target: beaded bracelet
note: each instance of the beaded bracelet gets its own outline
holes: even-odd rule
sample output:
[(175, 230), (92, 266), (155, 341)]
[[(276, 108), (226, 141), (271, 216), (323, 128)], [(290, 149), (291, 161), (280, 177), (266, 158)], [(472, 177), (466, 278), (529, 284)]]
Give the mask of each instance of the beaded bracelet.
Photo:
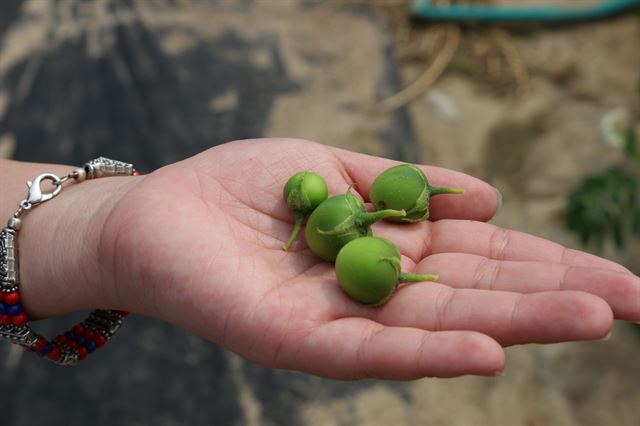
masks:
[[(82, 322), (75, 325), (71, 330), (57, 336), (50, 341), (38, 334), (29, 327), (27, 314), (21, 304), (18, 256), (18, 245), (17, 236), (21, 226), (21, 215), (32, 208), (55, 197), (62, 190), (63, 184), (71, 179), (76, 182), (102, 177), (138, 175), (133, 165), (101, 157), (87, 163), (83, 167), (75, 169), (63, 178), (51, 173), (45, 173), (37, 176), (33, 182), (27, 182), (28, 190), (27, 198), (21, 202), (18, 209), (10, 219), (7, 226), (0, 231), (0, 337), (62, 365), (73, 365), (104, 345), (119, 329), (128, 312), (117, 310), (95, 310)], [(52, 192), (46, 193), (42, 191), (41, 184), (48, 180), (55, 186)]]

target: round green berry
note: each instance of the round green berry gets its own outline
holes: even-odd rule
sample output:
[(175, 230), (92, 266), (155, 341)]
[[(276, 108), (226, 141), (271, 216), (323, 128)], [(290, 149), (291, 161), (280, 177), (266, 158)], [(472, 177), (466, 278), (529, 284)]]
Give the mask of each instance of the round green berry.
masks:
[(369, 236), (352, 240), (343, 247), (338, 254), (335, 266), (337, 279), (341, 288), (352, 298), (363, 305), (376, 306), (385, 303), (391, 296), (400, 282), (412, 282), (434, 280), (438, 277), (434, 275), (419, 275), (400, 272), (400, 253), (394, 242), (378, 237)]

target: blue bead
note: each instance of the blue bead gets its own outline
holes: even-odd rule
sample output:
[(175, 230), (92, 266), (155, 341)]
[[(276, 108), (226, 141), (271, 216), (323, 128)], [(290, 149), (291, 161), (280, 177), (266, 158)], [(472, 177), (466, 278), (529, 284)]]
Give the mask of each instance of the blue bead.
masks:
[(45, 356), (49, 354), (53, 348), (53, 345), (50, 343), (48, 343), (47, 346), (40, 351), (40, 354), (43, 356)]
[(17, 315), (22, 311), (22, 307), (20, 303), (18, 303), (13, 305), (9, 305), (6, 307), (6, 311), (9, 315), (13, 316)]
[(6, 311), (6, 306), (5, 304), (0, 302), (0, 314), (4, 314)]
[(80, 345), (84, 345), (85, 341), (82, 337), (74, 335), (73, 339), (76, 343)]
[(84, 345), (84, 346), (87, 350), (88, 353), (91, 353), (95, 351), (96, 349), (96, 343), (93, 341), (86, 341)]
[(74, 340), (75, 335), (74, 334), (74, 333), (70, 331), (66, 331), (68, 332), (64, 332), (66, 333), (64, 334), (67, 339)]

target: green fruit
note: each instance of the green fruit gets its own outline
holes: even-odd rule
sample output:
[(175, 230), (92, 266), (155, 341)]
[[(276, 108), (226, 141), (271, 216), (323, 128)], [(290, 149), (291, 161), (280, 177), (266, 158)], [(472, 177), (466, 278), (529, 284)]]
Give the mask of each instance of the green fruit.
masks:
[(337, 255), (335, 266), (337, 278), (341, 288), (351, 297), (359, 303), (369, 306), (375, 306), (385, 303), (392, 295), (399, 283), (437, 280), (438, 276), (429, 274), (423, 275), (404, 273), (400, 271), (400, 253), (395, 244), (388, 240), (382, 238), (369, 236), (353, 240), (344, 246)]
[(402, 164), (383, 171), (374, 181), (370, 190), (370, 199), (376, 209), (386, 209), (405, 210), (407, 214), (405, 217), (396, 217), (388, 218), (389, 221), (411, 223), (429, 219), (429, 200), (431, 196), (442, 194), (457, 194), (464, 193), (463, 189), (430, 186), (426, 177), (419, 167), (409, 164)]
[(346, 194), (330, 197), (318, 206), (309, 217), (305, 232), (306, 241), (311, 250), (322, 259), (329, 261), (334, 261), (340, 249), (351, 240), (365, 236), (371, 235), (370, 225), (379, 220), (394, 216), (400, 217), (406, 215), (403, 210), (386, 210), (367, 212), (363, 203), (360, 199), (352, 194), (349, 190)]
[(292, 176), (286, 183), (283, 190), (283, 195), (289, 208), (293, 210), (295, 217), (295, 224), (290, 237), (283, 247), (283, 250), (287, 251), (298, 235), (301, 229), (302, 224), (306, 215), (310, 213), (321, 203), (328, 198), (328, 191), (327, 186), (322, 177), (313, 172), (299, 172)]

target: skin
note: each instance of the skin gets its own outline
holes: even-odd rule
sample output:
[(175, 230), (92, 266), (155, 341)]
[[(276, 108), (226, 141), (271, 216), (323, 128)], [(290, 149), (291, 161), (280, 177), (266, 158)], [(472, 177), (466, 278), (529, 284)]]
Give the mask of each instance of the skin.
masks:
[[(435, 184), (466, 188), (464, 194), (454, 197), (436, 197), (431, 204), (431, 221), (402, 226), (378, 222), (373, 232), (398, 243), (404, 271), (439, 274), (439, 282), (401, 287), (389, 302), (378, 308), (366, 308), (349, 299), (336, 284), (333, 265), (319, 259), (299, 240), (288, 253), (280, 250), (292, 227), (291, 213), (282, 198), (282, 185), (297, 170), (315, 170), (326, 179), (330, 193), (343, 193), (352, 182), (366, 195), (375, 176), (396, 162), (300, 140), (271, 139), (227, 143), (144, 176), (90, 181), (65, 189), (58, 197), (26, 214), (20, 236), (23, 303), (32, 316), (47, 317), (97, 307), (124, 309), (171, 323), (265, 366), (300, 371), (337, 379), (365, 378), (412, 379), (428, 376), (493, 375), (503, 371), (505, 360), (502, 346), (603, 338), (611, 329), (613, 317), (640, 322), (640, 280), (618, 264), (532, 236), (486, 224), (498, 207), (496, 192), (488, 184), (454, 171), (432, 167), (422, 168)], [(0, 161), (0, 213), (7, 219), (25, 193), (25, 181), (44, 171), (65, 172), (69, 168)]]

